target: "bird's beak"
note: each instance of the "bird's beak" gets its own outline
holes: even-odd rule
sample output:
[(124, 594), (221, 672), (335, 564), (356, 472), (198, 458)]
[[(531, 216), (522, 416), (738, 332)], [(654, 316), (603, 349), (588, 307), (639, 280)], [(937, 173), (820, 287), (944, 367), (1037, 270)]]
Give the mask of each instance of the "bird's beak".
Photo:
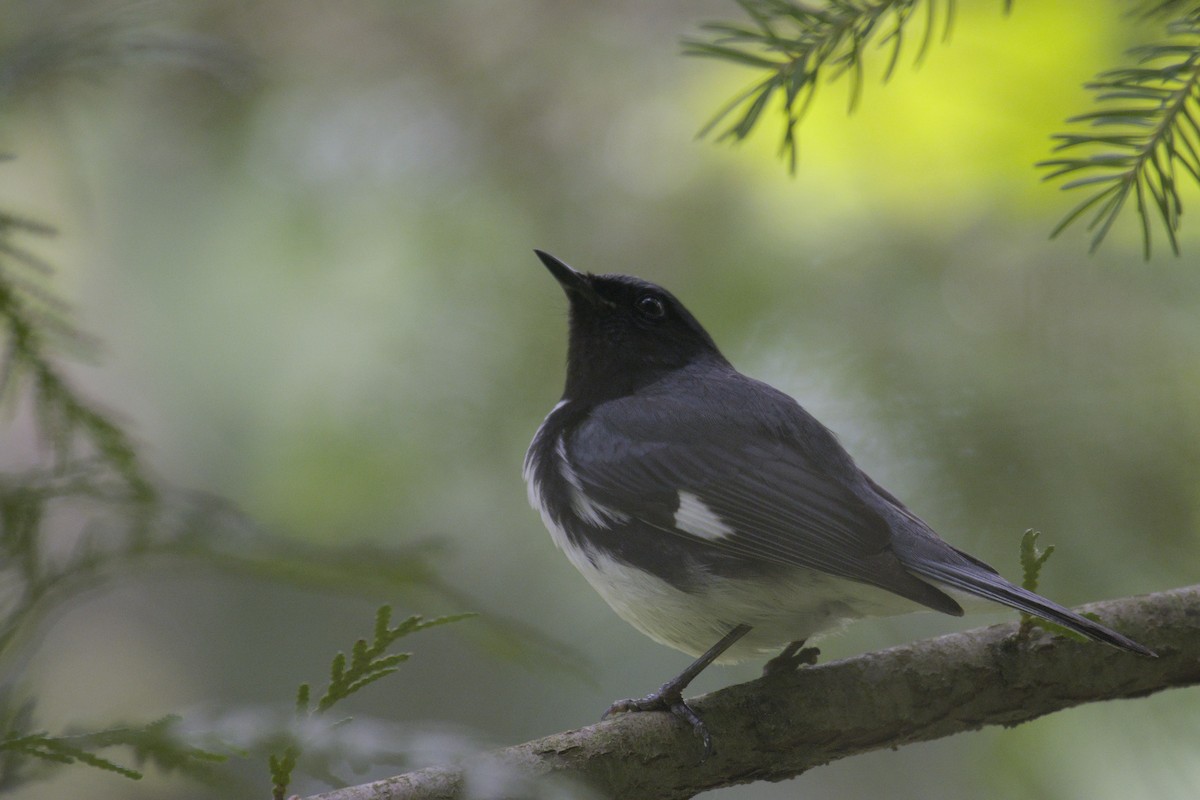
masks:
[(589, 275), (577, 271), (564, 262), (552, 255), (544, 251), (535, 249), (534, 252), (558, 282), (570, 298), (579, 297), (586, 300), (595, 305), (607, 304), (598, 294), (592, 285)]

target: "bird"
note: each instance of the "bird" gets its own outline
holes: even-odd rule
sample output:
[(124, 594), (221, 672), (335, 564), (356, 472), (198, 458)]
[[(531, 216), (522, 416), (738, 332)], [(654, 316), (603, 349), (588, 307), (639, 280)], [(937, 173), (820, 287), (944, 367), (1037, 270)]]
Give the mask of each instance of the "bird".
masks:
[(546, 251), (533, 251), (563, 289), (569, 305), (565, 391), (535, 433), (523, 463), (528, 496), (558, 547), (619, 616), (655, 641), (696, 658), (685, 670), (646, 696), (616, 701), (605, 713), (667, 710), (689, 724), (710, 754), (713, 740), (704, 722), (683, 698), (683, 690), (705, 667), (778, 652), (764, 671), (789, 670), (814, 659), (804, 642), (855, 619), (928, 609), (960, 617), (965, 612), (955, 595), (980, 597), (1045, 619), (1097, 641), (1148, 657), (1155, 653), (1126, 636), (1001, 577), (993, 567), (942, 540), (926, 523), (858, 467), (833, 433), (788, 394), (736, 371), (695, 317), (667, 289), (630, 275), (581, 273)]

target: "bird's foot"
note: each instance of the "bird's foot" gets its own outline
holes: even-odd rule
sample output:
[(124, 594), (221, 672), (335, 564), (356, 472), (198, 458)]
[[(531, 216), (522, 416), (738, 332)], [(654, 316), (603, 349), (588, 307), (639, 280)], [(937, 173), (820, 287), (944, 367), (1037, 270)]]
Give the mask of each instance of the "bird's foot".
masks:
[(814, 647), (804, 648), (804, 640), (791, 643), (776, 656), (768, 661), (763, 668), (763, 678), (792, 672), (802, 666), (815, 664), (820, 654), (819, 648)]
[(607, 719), (614, 714), (632, 712), (655, 711), (666, 711), (686, 722), (691, 727), (694, 734), (701, 738), (704, 750), (703, 759), (712, 754), (712, 739), (702, 719), (683, 699), (681, 689), (672, 682), (668, 682), (658, 690), (643, 697), (620, 700), (612, 704), (603, 715), (601, 719)]
[(701, 738), (704, 750), (701, 761), (705, 760), (712, 752), (712, 739), (703, 721), (683, 699), (682, 692), (697, 675), (739, 639), (751, 630), (751, 625), (742, 623), (735, 626), (715, 644), (701, 655), (679, 675), (661, 686), (658, 690), (644, 697), (618, 701), (610, 706), (602, 717), (606, 719), (613, 714), (625, 712), (666, 710), (691, 726), (693, 733)]

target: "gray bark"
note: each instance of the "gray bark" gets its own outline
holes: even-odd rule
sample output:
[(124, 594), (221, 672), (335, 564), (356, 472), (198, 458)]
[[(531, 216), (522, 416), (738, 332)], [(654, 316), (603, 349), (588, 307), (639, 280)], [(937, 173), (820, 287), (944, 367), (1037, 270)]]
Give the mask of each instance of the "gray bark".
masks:
[[(1015, 623), (971, 630), (733, 686), (696, 699), (693, 704), (709, 726), (717, 748), (702, 764), (700, 743), (681, 722), (664, 713), (637, 713), (474, 757), (476, 762), (419, 771), (315, 796), (310, 800), (438, 800), (471, 796), (468, 777), (477, 765), (504, 766), (532, 781), (568, 775), (607, 797), (685, 799), (705, 790), (759, 780), (783, 780), (845, 756), (944, 737), (990, 725), (1012, 725), (1087, 702), (1145, 696), (1164, 689), (1200, 683), (1200, 585), (1160, 593), (1093, 604), (1080, 610), (1095, 613), (1108, 625), (1157, 651), (1158, 658), (1145, 658), (1092, 642), (1076, 642), (1035, 629), (1021, 639)], [(513, 787), (515, 797), (526, 793)]]

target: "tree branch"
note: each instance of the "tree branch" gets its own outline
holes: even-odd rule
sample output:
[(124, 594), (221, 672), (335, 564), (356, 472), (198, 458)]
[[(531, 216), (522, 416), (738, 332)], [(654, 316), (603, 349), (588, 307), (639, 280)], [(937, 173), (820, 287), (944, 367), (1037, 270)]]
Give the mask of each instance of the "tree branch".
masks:
[(704, 790), (759, 780), (782, 780), (849, 755), (935, 739), (996, 724), (1010, 726), (1069, 707), (1100, 700), (1141, 697), (1164, 689), (1200, 683), (1200, 585), (1165, 592), (1093, 604), (1082, 609), (1155, 650), (1159, 658), (1144, 658), (1091, 642), (1075, 642), (1034, 629), (1026, 641), (1016, 638), (1017, 624), (998, 625), (949, 635), (729, 687), (694, 702), (713, 734), (717, 752), (700, 764), (701, 745), (683, 724), (664, 713), (633, 714), (468, 759), (458, 766), (431, 768), (315, 796), (309, 800), (438, 800), (468, 796), (466, 775), (482, 765), (501, 766), (535, 779), (555, 775), (573, 777), (612, 797), (689, 798)]

